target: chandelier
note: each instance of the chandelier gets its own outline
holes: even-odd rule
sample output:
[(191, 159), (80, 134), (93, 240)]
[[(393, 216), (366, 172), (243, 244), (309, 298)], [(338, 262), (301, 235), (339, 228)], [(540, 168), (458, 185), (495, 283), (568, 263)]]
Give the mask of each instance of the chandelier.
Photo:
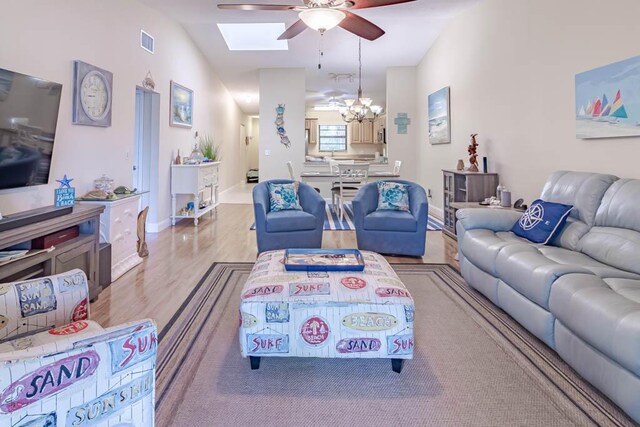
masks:
[(382, 111), (382, 107), (376, 105), (372, 105), (372, 99), (363, 97), (362, 84), (362, 70), (361, 47), (361, 39), (359, 39), (359, 52), (358, 56), (359, 66), (359, 74), (358, 81), (359, 85), (356, 99), (348, 99), (344, 101), (345, 105), (340, 108), (339, 110), (345, 123), (349, 123), (356, 121), (360, 123), (364, 121), (370, 111), (373, 114), (373, 118), (376, 119)]

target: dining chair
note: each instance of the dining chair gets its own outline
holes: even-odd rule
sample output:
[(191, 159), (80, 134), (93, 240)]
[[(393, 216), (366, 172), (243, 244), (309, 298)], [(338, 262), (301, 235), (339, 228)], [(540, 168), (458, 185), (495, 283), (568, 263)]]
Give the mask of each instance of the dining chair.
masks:
[[(295, 172), (293, 166), (292, 161), (287, 161), (286, 163), (288, 170), (290, 178), (293, 181), (298, 181), (295, 176)], [(320, 189), (316, 187), (312, 187), (319, 193), (321, 193)]]
[(344, 203), (353, 199), (361, 187), (367, 183), (370, 164), (365, 163), (359, 164), (338, 164), (338, 184), (332, 188), (332, 200), (334, 213), (338, 202), (340, 206), (340, 222), (344, 219), (345, 212)]
[(398, 160), (396, 160), (395, 163), (393, 170), (394, 175), (400, 175), (400, 173), (402, 165), (402, 161)]
[(289, 172), (290, 178), (290, 179), (294, 181), (296, 180), (292, 163), (292, 161), (287, 161), (286, 164)]

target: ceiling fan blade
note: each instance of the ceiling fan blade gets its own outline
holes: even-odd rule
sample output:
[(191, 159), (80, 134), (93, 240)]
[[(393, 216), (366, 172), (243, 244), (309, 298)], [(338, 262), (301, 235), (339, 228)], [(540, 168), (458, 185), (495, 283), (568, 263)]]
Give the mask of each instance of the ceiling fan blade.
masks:
[(386, 33), (376, 25), (369, 21), (348, 11), (343, 11), (347, 17), (338, 24), (340, 27), (354, 34), (371, 41), (375, 40)]
[(292, 38), (298, 35), (304, 31), (307, 27), (303, 21), (299, 19), (293, 24), (283, 33), (278, 37), (278, 40), (287, 40)]
[(352, 0), (350, 1), (355, 4), (349, 9), (361, 9), (379, 7), (392, 5), (410, 2), (416, 1), (414, 0)]
[(218, 4), (218, 9), (231, 10), (242, 10), (249, 11), (264, 10), (279, 11), (294, 10), (300, 7), (299, 5), (284, 5), (262, 4)]

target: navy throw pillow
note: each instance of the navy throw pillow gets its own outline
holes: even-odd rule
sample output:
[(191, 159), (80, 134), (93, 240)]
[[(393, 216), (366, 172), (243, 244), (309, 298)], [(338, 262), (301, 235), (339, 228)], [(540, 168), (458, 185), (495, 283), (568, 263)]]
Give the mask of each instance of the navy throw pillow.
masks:
[(547, 244), (564, 226), (571, 211), (574, 206), (557, 203), (547, 202), (540, 199), (534, 201), (528, 209), (524, 213), (518, 222), (515, 223), (511, 231), (515, 234), (537, 244)]

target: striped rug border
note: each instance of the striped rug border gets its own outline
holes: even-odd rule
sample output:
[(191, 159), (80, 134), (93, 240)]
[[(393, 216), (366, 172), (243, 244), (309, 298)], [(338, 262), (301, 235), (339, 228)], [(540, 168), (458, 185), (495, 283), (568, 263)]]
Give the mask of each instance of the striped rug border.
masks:
[[(498, 345), (508, 345), (511, 352), (515, 352), (525, 360), (528, 366), (564, 397), (595, 424), (626, 427), (638, 425), (617, 406), (582, 378), (554, 352), (481, 294), (467, 285), (457, 269), (447, 264), (402, 264), (392, 263), (392, 267), (399, 274), (433, 274), (439, 279), (433, 281), (476, 321), (499, 337), (496, 341)], [(194, 342), (200, 338), (200, 334), (234, 274), (249, 274), (254, 263), (237, 263), (223, 262), (213, 264), (197, 284), (166, 326), (159, 333), (159, 348), (156, 371), (156, 411), (158, 411), (167, 391), (171, 388), (180, 367), (189, 357)], [(194, 335), (188, 333), (193, 325), (197, 325)], [(169, 371), (172, 360), (174, 369)]]

